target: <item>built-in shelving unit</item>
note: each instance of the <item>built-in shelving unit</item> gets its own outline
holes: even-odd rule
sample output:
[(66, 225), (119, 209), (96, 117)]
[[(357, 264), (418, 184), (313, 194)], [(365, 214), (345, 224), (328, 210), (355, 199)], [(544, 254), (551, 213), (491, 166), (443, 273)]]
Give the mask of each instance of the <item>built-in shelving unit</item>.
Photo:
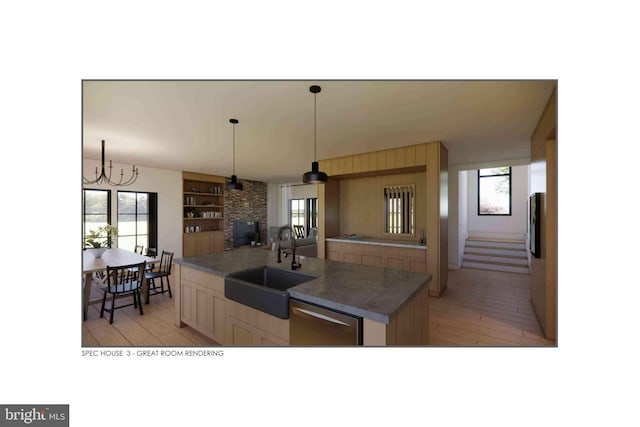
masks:
[(224, 248), (224, 197), (225, 177), (183, 171), (183, 256), (190, 256), (214, 252), (222, 252)]

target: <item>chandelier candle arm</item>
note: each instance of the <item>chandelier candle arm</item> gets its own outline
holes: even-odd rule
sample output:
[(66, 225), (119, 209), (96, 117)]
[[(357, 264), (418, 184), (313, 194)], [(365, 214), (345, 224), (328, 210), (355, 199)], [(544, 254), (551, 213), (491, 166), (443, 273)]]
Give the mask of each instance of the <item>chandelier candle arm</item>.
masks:
[(133, 163), (131, 175), (127, 180), (123, 182), (124, 178), (124, 170), (121, 168), (120, 176), (120, 180), (117, 182), (111, 180), (112, 170), (113, 169), (112, 160), (109, 161), (109, 173), (107, 177), (105, 169), (105, 141), (101, 140), (101, 171), (99, 175), (97, 165), (95, 171), (96, 178), (93, 180), (86, 179), (83, 175), (83, 184), (105, 184), (113, 186), (125, 186), (133, 184), (138, 179), (138, 169)]

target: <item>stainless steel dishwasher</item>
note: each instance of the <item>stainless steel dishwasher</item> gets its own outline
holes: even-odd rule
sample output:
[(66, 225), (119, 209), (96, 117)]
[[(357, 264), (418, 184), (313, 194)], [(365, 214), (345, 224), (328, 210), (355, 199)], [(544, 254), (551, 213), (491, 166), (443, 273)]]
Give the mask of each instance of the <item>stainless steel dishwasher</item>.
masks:
[(353, 346), (362, 345), (362, 318), (339, 312), (298, 300), (290, 299), (290, 346)]

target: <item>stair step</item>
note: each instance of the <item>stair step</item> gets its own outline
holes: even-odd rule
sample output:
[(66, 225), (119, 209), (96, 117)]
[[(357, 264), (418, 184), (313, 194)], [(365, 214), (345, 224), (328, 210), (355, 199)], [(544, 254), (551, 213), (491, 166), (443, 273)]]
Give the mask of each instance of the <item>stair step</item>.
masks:
[(470, 237), (469, 237), (465, 240), (472, 241), (476, 241), (497, 242), (516, 243), (520, 243), (524, 244), (526, 240), (522, 239), (510, 239), (492, 238)]
[(529, 274), (529, 267), (520, 267), (511, 265), (507, 265), (499, 263), (477, 262), (463, 261), (462, 266), (464, 267), (498, 271), (512, 272), (514, 273)]
[(518, 249), (525, 250), (526, 248), (524, 242), (502, 242), (482, 240), (473, 240), (467, 239), (465, 246), (470, 247), (489, 247), (507, 249), (507, 248), (514, 249)]
[(465, 253), (463, 259), (465, 261), (472, 261), (491, 262), (507, 264), (524, 266), (528, 267), (528, 261), (526, 257), (504, 256), (492, 256), (482, 255), (471, 253)]
[(500, 249), (494, 248), (474, 247), (466, 246), (464, 252), (465, 254), (469, 253), (485, 255), (500, 255), (522, 257), (526, 257), (526, 251), (517, 249)]

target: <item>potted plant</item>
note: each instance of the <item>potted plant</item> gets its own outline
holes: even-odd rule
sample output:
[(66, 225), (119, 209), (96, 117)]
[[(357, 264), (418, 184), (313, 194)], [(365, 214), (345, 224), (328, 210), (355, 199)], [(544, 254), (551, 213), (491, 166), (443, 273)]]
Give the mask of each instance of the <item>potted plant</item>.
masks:
[(111, 247), (113, 236), (117, 235), (117, 227), (108, 224), (95, 230), (90, 230), (85, 240), (85, 248), (93, 253), (94, 257), (99, 258), (103, 254), (106, 249)]

